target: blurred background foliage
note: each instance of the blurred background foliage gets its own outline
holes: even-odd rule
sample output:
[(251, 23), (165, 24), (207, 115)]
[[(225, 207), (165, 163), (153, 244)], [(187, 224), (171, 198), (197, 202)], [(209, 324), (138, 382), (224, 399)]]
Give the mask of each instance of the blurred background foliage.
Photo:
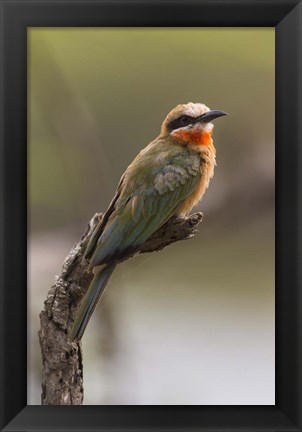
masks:
[(110, 202), (120, 177), (139, 150), (158, 135), (163, 118), (177, 103), (202, 102), (214, 109), (221, 109), (229, 113), (229, 117), (215, 120), (214, 140), (217, 150), (217, 168), (209, 189), (197, 210), (205, 212), (199, 235), (192, 240), (176, 244), (157, 254), (139, 257), (122, 264), (115, 273), (84, 337), (85, 404), (274, 404), (274, 30), (266, 28), (93, 28), (31, 29), (28, 33), (28, 73), (29, 255), (29, 345), (28, 404), (39, 404), (41, 363), (37, 336), (39, 311), (64, 258), (94, 213), (104, 211)]

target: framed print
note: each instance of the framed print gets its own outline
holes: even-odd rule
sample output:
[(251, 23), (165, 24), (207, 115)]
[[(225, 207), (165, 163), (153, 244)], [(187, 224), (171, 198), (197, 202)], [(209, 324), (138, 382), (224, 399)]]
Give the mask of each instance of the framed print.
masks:
[[(275, 36), (273, 28), (113, 28), (29, 28), (28, 33), (28, 68), (29, 264), (28, 307), (30, 335), (28, 339), (28, 404), (41, 404), (41, 380), (43, 385), (42, 403), (56, 405), (75, 403), (106, 405), (275, 405), (275, 353), (274, 348), (275, 276), (274, 261), (275, 251), (274, 170), (275, 148)], [(80, 364), (77, 351), (66, 340), (65, 330), (72, 328), (79, 308), (86, 304), (84, 299), (65, 303), (69, 293), (85, 289), (71, 269), (66, 277), (57, 273), (68, 251), (96, 210), (106, 209), (123, 172), (151, 135), (175, 120), (163, 120), (175, 113), (206, 109), (203, 103), (178, 104), (178, 101), (203, 101), (230, 114), (214, 118), (213, 144), (199, 144), (207, 156), (216, 148), (216, 168), (200, 203), (194, 206), (189, 219), (193, 225), (201, 210), (205, 216), (198, 226), (199, 232), (189, 241), (175, 243), (157, 253), (141, 254), (116, 265), (99, 304), (81, 337), (84, 361)], [(146, 172), (161, 170), (157, 165), (157, 156), (141, 156), (140, 164), (145, 167), (134, 176), (141, 192), (135, 195), (138, 205), (134, 226), (145, 223), (150, 226), (154, 206), (158, 217), (165, 215), (154, 186), (144, 176)], [(175, 127), (172, 133), (162, 132), (154, 144), (169, 167), (175, 152), (190, 165), (190, 154), (178, 144), (178, 131), (193, 131), (193, 143), (200, 126)], [(52, 287), (41, 318), (41, 332), (38, 317), (55, 273), (60, 285)], [(196, 58), (196, 40), (204, 41), (203, 56)], [(68, 363), (53, 358), (57, 351), (67, 353)], [(42, 347), (43, 369), (39, 368), (40, 349), (36, 336), (39, 332)], [(76, 385), (70, 383), (71, 368), (78, 368)], [(55, 303), (55, 328), (52, 323), (54, 296), (65, 300)], [(260, 103), (265, 113), (261, 119), (257, 113)], [(128, 193), (126, 180), (120, 194)], [(162, 199), (169, 199), (169, 192), (163, 192)], [(167, 237), (168, 223), (161, 235)], [(207, 182), (206, 163), (202, 164)], [(187, 172), (180, 171), (184, 182)], [(140, 209), (143, 205), (144, 213), (140, 220)], [(180, 62), (179, 51), (186, 57)], [(252, 130), (252, 139), (245, 132)], [(177, 221), (189, 221), (182, 216)], [(175, 232), (182, 232), (179, 224)]]
[[(2, 181), (1, 326), (1, 430), (234, 430), (301, 431), (301, 334), (299, 315), (301, 311), (300, 274), (301, 250), (300, 226), (301, 202), (301, 1), (135, 2), (1, 0)], [(194, 239), (178, 243), (157, 254), (142, 255), (117, 266), (100, 305), (89, 322), (81, 343), (82, 327), (74, 331), (75, 341), (70, 343), (70, 331), (82, 301), (81, 285), (89, 287), (92, 273), (74, 279), (89, 239), (101, 216), (91, 219), (87, 233), (82, 234), (94, 212), (105, 212), (100, 227), (111, 223), (128, 177), (120, 177), (139, 151), (157, 136), (164, 145), (174, 137), (180, 148), (181, 133), (186, 133), (186, 163), (195, 151), (197, 141), (189, 145), (188, 130), (208, 126), (212, 120), (215, 126), (213, 137), (198, 139), (202, 148), (215, 143), (217, 168), (200, 206), (193, 208), (191, 218), (161, 219), (160, 243), (144, 250), (129, 248), (129, 255), (112, 255), (118, 263), (134, 253), (156, 251), (174, 242), (195, 235)], [(190, 230), (182, 235), (183, 225), (172, 226), (173, 235), (164, 244), (170, 224), (187, 221)], [(139, 219), (139, 198), (131, 204), (132, 220)], [(167, 210), (156, 201), (156, 217)], [(163, 171), (159, 187), (169, 186)], [(180, 113), (167, 115), (176, 106)], [(39, 339), (42, 351), (43, 370), (41, 366)], [(186, 125), (175, 124), (185, 117)], [(213, 120), (227, 112), (229, 117)], [(61, 262), (67, 258), (60, 274)]]

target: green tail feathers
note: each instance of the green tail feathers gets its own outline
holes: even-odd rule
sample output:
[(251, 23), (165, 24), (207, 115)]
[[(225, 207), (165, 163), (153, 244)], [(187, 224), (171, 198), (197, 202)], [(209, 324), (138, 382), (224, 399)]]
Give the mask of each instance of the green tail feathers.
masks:
[(77, 314), (76, 318), (72, 327), (69, 334), (69, 339), (79, 341), (83, 335), (90, 318), (108, 282), (110, 277), (116, 266), (114, 262), (108, 265), (95, 275), (83, 299)]

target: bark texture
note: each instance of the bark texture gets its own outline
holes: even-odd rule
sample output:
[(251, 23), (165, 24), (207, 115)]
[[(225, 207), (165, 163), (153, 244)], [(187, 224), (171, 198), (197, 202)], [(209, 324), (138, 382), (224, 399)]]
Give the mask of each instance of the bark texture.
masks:
[[(88, 269), (88, 262), (82, 257), (91, 234), (102, 215), (96, 214), (89, 223), (85, 233), (72, 249), (65, 259), (60, 273), (56, 278), (47, 295), (43, 309), (40, 314), (40, 326), (39, 337), (43, 363), (42, 390), (41, 401), (43, 405), (80, 405), (83, 401), (83, 369), (81, 343), (72, 342), (68, 340), (67, 333), (74, 320), (78, 306), (92, 279), (92, 274)], [(136, 253), (125, 257), (123, 262), (138, 253), (156, 252), (173, 243), (178, 241), (192, 238), (197, 232), (197, 227), (202, 219), (202, 213), (196, 213), (188, 217), (173, 217), (147, 240)]]

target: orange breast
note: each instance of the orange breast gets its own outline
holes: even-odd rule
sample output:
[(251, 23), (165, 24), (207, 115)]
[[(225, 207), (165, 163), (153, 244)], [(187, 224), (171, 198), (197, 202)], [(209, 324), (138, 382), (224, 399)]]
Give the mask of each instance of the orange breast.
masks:
[(192, 192), (179, 206), (175, 213), (179, 215), (187, 215), (196, 204), (202, 199), (203, 195), (209, 184), (211, 178), (213, 177), (215, 164), (215, 149), (213, 145), (208, 145), (207, 143), (207, 147), (203, 147), (197, 148), (202, 156), (200, 170), (200, 180)]
[(183, 130), (179, 129), (181, 130), (176, 130), (173, 134), (173, 136), (184, 141), (190, 142), (190, 143), (198, 145), (208, 145), (212, 144), (212, 135), (211, 131), (194, 130)]

